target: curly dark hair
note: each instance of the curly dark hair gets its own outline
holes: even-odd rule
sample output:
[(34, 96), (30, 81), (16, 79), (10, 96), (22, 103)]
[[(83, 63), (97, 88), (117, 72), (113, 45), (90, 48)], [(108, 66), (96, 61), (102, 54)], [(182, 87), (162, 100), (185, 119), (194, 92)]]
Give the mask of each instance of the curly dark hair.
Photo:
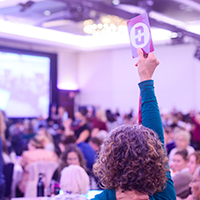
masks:
[(167, 171), (169, 171), (167, 163), (168, 163), (168, 159), (164, 151), (163, 145), (160, 141), (157, 134), (153, 131), (141, 125), (121, 125), (112, 130), (107, 139), (105, 139), (102, 145), (99, 153), (99, 157), (93, 167), (94, 174), (99, 178), (104, 188), (111, 189), (120, 189), (123, 191), (137, 190), (138, 192), (145, 193), (149, 195), (153, 195), (155, 193), (163, 190), (167, 179), (166, 176)]

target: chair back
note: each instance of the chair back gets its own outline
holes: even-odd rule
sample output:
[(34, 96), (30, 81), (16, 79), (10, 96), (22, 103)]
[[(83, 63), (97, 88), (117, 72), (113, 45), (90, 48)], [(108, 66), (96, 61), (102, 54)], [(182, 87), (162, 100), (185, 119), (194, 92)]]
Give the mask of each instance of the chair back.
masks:
[(52, 176), (54, 172), (57, 168), (58, 167), (58, 163), (57, 162), (45, 161), (37, 161), (32, 163), (31, 163), (29, 167), (29, 179), (27, 184), (26, 189), (24, 196), (25, 197), (36, 197), (37, 195), (37, 185), (39, 174), (39, 173), (43, 173), (45, 175), (43, 179), (45, 188), (45, 191), (43, 192), (47, 193), (47, 189), (49, 186)]

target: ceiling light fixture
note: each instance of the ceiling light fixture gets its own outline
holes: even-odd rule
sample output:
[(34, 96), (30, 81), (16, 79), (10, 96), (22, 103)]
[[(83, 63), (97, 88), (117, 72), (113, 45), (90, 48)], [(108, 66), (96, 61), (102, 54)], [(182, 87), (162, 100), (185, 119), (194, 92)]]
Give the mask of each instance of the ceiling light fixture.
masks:
[[(21, 41), (25, 41), (50, 45), (65, 47), (72, 49), (87, 51), (88, 50), (107, 49), (113, 47), (121, 47), (128, 46), (129, 48), (130, 42), (128, 32), (122, 36), (118, 34), (102, 35), (91, 36), (89, 35), (84, 36), (76, 35), (59, 31), (37, 27), (31, 26), (29, 25), (19, 24), (2, 20), (0, 20), (0, 38), (15, 39)], [(167, 40), (171, 37), (169, 36), (171, 32), (164, 30), (151, 28), (152, 32), (153, 42), (164, 40)], [(127, 31), (127, 26), (126, 29)]]
[(183, 44), (184, 42), (184, 34), (181, 32), (176, 32), (178, 33), (174, 32), (171, 34), (171, 44), (174, 45), (179, 44)]
[(128, 34), (127, 25), (127, 21), (117, 16), (112, 15), (108, 15), (103, 17), (102, 18), (101, 16), (99, 24), (94, 21), (90, 19), (91, 20), (85, 20), (84, 22), (84, 26), (83, 30), (86, 34), (95, 35), (109, 35), (114, 33), (121, 34)]
[(46, 16), (50, 16), (51, 15), (51, 11), (49, 10), (45, 10), (43, 14)]
[(120, 4), (120, 0), (114, 0), (111, 2), (115, 5), (119, 5)]

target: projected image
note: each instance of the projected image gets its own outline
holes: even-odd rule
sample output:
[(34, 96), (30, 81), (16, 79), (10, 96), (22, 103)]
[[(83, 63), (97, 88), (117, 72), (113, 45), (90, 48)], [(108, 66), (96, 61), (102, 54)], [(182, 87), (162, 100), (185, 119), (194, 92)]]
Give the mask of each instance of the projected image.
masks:
[(50, 68), (50, 60), (48, 57), (34, 56), (20, 54), (0, 52), (0, 109), (5, 110), (7, 117), (36, 117), (41, 116), (45, 117), (48, 116), (49, 96), (49, 90)]

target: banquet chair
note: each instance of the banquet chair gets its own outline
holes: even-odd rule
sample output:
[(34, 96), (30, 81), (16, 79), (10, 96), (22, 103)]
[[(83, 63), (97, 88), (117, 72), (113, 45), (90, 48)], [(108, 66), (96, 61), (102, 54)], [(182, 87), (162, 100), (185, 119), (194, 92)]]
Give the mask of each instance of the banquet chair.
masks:
[(38, 161), (31, 163), (29, 167), (29, 179), (26, 188), (25, 192), (24, 197), (36, 197), (37, 195), (37, 186), (38, 178), (40, 173), (44, 174), (44, 179), (43, 177), (45, 192), (44, 190), (45, 197), (47, 194), (47, 189), (49, 186), (52, 176), (54, 172), (57, 168), (58, 167), (58, 163), (57, 162), (43, 161)]

